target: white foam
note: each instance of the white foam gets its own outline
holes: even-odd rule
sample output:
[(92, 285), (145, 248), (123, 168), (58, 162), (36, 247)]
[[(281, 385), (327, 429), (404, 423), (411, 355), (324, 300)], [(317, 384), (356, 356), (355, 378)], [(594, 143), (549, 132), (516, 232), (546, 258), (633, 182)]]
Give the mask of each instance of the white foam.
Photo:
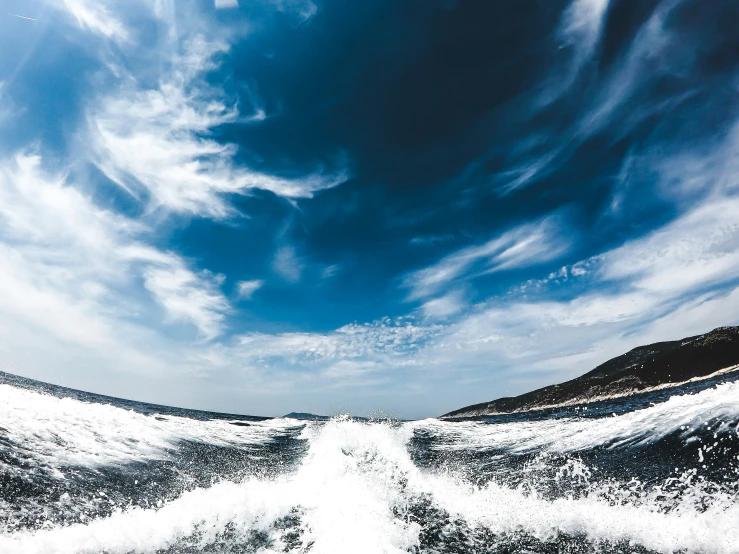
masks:
[[(301, 511), (302, 545), (312, 544), (311, 553), (330, 554), (345, 551), (360, 553), (401, 553), (417, 543), (419, 526), (393, 518), (392, 507), (401, 499), (396, 474), (403, 471), (398, 462), (407, 470), (414, 467), (404, 447), (406, 436), (387, 426), (362, 424), (350, 421), (334, 421), (322, 426), (312, 423), (305, 436), (313, 441), (304, 462), (294, 474), (269, 481), (252, 478), (240, 484), (226, 482), (189, 492), (158, 510), (133, 509), (87, 524), (0, 536), (0, 551), (7, 554), (66, 554), (104, 551), (108, 553), (151, 552), (170, 546), (187, 537), (196, 536), (199, 544), (211, 542), (228, 527), (239, 539), (246, 539), (251, 530), (270, 531), (270, 524), (288, 515), (294, 509)], [(261, 552), (280, 552), (285, 547), (277, 531), (272, 528), (273, 548)]]
[[(449, 475), (423, 471), (413, 464), (406, 445), (419, 423), (395, 426), (336, 419), (325, 424), (310, 423), (302, 433), (310, 445), (307, 455), (292, 473), (269, 480), (249, 479), (240, 484), (224, 483), (186, 493), (158, 510), (134, 509), (85, 524), (0, 536), (0, 552), (11, 554), (134, 553), (154, 552), (194, 536), (196, 547), (213, 541), (228, 528), (240, 540), (246, 540), (252, 530), (263, 531), (274, 541), (259, 551), (263, 553), (285, 551), (285, 536), (274, 523), (292, 512), (300, 515), (301, 535), (293, 551), (323, 554), (352, 551), (359, 554), (405, 552), (419, 544), (421, 528), (408, 519), (408, 509), (420, 498), (428, 498), (435, 507), (465, 521), (470, 527), (485, 527), (495, 533), (525, 532), (547, 541), (560, 533), (586, 536), (592, 541), (631, 541), (661, 552), (685, 551), (721, 554), (735, 552), (739, 541), (739, 505), (729, 496), (702, 511), (689, 502), (678, 503), (667, 513), (662, 505), (644, 497), (637, 503), (620, 502), (595, 494), (577, 499), (565, 498), (550, 500), (493, 482), (480, 488)], [(726, 394), (735, 389), (719, 388)], [(565, 427), (573, 422), (558, 422)]]
[(480, 489), (444, 478), (429, 478), (429, 486), (438, 504), (455, 516), (463, 518), (469, 525), (482, 526), (496, 533), (510, 533), (522, 530), (544, 540), (555, 538), (557, 534), (584, 535), (593, 541), (629, 541), (660, 552), (677, 551), (725, 553), (735, 552), (739, 541), (739, 506), (718, 503), (702, 513), (695, 510), (675, 510), (669, 513), (661, 513), (652, 505), (616, 505), (595, 495), (576, 500), (563, 498), (550, 501), (492, 483)]
[(665, 402), (642, 409), (607, 418), (591, 419), (566, 418), (491, 424), (471, 421), (463, 422), (450, 422), (438, 420), (426, 420), (414, 423), (414, 427), (431, 433), (439, 439), (436, 449), (451, 449), (502, 450), (509, 453), (519, 453), (531, 451), (544, 451), (565, 453), (588, 449), (605, 444), (614, 447), (647, 444), (679, 430), (685, 438), (699, 427), (709, 421), (722, 421), (713, 431), (717, 433), (736, 432), (736, 424), (739, 420), (739, 381), (718, 385), (695, 394), (673, 396)]
[(71, 465), (93, 467), (165, 458), (184, 440), (220, 445), (243, 446), (262, 444), (270, 440), (275, 434), (296, 426), (295, 422), (282, 419), (257, 422), (249, 422), (249, 426), (235, 426), (224, 420), (203, 421), (167, 415), (159, 418), (104, 404), (82, 402), (71, 398), (60, 398), (7, 385), (0, 385), (0, 423), (15, 448), (35, 460), (42, 466), (58, 472), (58, 468)]

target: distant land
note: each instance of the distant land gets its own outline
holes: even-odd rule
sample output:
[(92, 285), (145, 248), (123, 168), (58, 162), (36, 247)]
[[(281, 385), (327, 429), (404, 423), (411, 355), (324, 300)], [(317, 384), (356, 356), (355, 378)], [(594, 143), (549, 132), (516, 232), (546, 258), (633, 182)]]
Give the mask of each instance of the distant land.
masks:
[(627, 353), (607, 361), (586, 374), (566, 382), (541, 388), (515, 397), (505, 397), (492, 401), (468, 406), (445, 414), (444, 418), (470, 417), (527, 411), (578, 404), (640, 393), (676, 385), (694, 379), (704, 378), (716, 373), (739, 370), (739, 327), (720, 327), (708, 333), (675, 341), (661, 342), (635, 348)]
[(283, 418), (288, 418), (300, 420), (319, 421), (325, 421), (330, 419), (328, 416), (318, 415), (310, 413), (298, 412), (291, 412), (291, 413), (284, 415)]

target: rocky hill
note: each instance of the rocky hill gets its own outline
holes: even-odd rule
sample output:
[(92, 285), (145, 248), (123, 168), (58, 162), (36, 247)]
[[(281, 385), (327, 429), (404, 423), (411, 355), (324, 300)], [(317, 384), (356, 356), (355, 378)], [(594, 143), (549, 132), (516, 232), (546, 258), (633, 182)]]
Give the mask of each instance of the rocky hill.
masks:
[(722, 327), (705, 334), (676, 341), (662, 342), (636, 348), (604, 363), (580, 377), (560, 384), (548, 386), (519, 396), (502, 398), (489, 402), (469, 406), (451, 412), (441, 417), (462, 417), (517, 412), (581, 403), (611, 397), (633, 394), (660, 386), (679, 383), (696, 378), (704, 377), (739, 364), (739, 327)]

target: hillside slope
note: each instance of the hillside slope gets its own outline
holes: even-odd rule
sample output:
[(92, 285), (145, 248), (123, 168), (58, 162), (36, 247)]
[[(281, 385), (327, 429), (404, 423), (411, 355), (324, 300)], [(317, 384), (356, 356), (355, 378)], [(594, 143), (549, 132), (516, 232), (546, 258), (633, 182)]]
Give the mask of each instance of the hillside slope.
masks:
[(564, 383), (548, 386), (519, 396), (501, 398), (493, 401), (469, 406), (448, 413), (441, 417), (467, 417), (500, 413), (509, 413), (592, 401), (601, 398), (631, 394), (658, 386), (686, 381), (694, 378), (707, 376), (720, 370), (739, 364), (739, 327), (722, 327), (705, 334), (676, 341), (662, 342), (635, 348), (627, 353), (607, 361), (586, 374)]

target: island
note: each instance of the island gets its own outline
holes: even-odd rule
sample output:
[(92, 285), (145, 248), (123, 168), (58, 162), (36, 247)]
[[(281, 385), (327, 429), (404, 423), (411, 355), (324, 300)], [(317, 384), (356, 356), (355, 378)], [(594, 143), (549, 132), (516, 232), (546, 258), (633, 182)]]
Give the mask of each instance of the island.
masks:
[(720, 327), (708, 333), (679, 340), (641, 346), (602, 364), (586, 374), (566, 382), (545, 387), (514, 397), (508, 397), (469, 406), (444, 414), (443, 418), (471, 417), (520, 412), (579, 404), (641, 393), (681, 384), (691, 380), (705, 378), (739, 369), (739, 327)]

